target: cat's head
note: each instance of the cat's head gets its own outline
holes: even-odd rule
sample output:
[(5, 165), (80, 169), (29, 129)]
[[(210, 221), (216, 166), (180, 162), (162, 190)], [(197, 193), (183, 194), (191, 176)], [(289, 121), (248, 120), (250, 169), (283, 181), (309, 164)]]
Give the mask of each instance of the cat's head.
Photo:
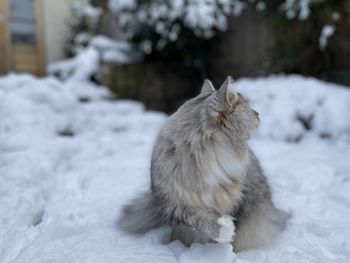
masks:
[(197, 120), (193, 120), (191, 126), (200, 126), (196, 128), (201, 130), (209, 136), (224, 137), (230, 140), (234, 140), (247, 141), (259, 126), (259, 117), (257, 112), (250, 107), (247, 100), (240, 94), (235, 91), (234, 86), (233, 79), (229, 76), (217, 91), (215, 89), (210, 81), (206, 80), (203, 85), (201, 92), (197, 97), (189, 101), (184, 106), (181, 113), (185, 115), (187, 110), (188, 116), (197, 116)]

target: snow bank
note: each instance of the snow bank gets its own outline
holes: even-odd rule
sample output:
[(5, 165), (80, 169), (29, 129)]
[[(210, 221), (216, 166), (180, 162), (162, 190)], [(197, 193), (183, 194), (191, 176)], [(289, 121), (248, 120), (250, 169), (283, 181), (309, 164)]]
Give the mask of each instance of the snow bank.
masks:
[(259, 129), (259, 136), (290, 141), (296, 141), (308, 137), (333, 138), (337, 139), (342, 138), (350, 139), (350, 119), (348, 115), (350, 111), (350, 89), (341, 86), (324, 82), (313, 78), (308, 78), (296, 76), (275, 76), (266, 78), (252, 79), (243, 79), (236, 82), (236, 89), (241, 93), (248, 98), (252, 106), (260, 113), (261, 125)]
[[(350, 256), (350, 224), (347, 216), (350, 212), (349, 143), (342, 141), (321, 140), (318, 136), (309, 136), (298, 143), (287, 143), (272, 133), (262, 139), (258, 137), (252, 141), (252, 146), (260, 160), (271, 184), (277, 206), (291, 212), (293, 216), (286, 230), (273, 247), (259, 250), (253, 250), (235, 254), (230, 244), (195, 244), (186, 249), (180, 242), (167, 243), (170, 233), (167, 227), (157, 229), (139, 237), (130, 236), (118, 231), (115, 223), (122, 205), (138, 192), (148, 188), (150, 155), (155, 137), (165, 118), (164, 114), (145, 112), (142, 104), (128, 101), (112, 101), (106, 89), (86, 82), (61, 82), (51, 78), (37, 79), (28, 75), (10, 75), (0, 79), (0, 263), (83, 262), (121, 263), (128, 262), (204, 262), (240, 263), (255, 262), (279, 263), (283, 262), (320, 263), (332, 262), (347, 263)], [(266, 129), (265, 119), (273, 118), (282, 134), (288, 134), (287, 121), (295, 131), (295, 120), (291, 117), (296, 108), (313, 112), (318, 97), (327, 98), (323, 107), (338, 115), (337, 104), (326, 101), (331, 97), (347, 98), (349, 92), (326, 83), (294, 76), (237, 81), (237, 88), (248, 95), (262, 113), (262, 128)], [(277, 99), (281, 99), (284, 113), (277, 111)], [(311, 91), (303, 93), (306, 98), (299, 94), (299, 85)], [(264, 98), (270, 102), (264, 104)]]

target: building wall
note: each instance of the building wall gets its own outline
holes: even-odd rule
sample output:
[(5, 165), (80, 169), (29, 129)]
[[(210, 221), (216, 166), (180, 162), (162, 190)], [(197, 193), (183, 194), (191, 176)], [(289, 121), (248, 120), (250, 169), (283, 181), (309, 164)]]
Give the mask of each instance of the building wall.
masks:
[[(43, 0), (44, 18), (45, 43), (46, 49), (46, 62), (50, 63), (64, 58), (64, 47), (67, 36), (69, 29), (68, 24), (70, 19), (71, 13), (71, 5), (77, 0)], [(78, 0), (82, 2), (87, 2), (87, 0)]]

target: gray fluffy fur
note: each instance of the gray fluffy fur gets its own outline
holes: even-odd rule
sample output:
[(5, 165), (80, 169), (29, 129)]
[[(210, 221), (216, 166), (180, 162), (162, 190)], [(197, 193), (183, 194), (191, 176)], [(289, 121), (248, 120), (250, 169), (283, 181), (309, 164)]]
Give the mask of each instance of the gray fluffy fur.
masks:
[[(119, 226), (128, 233), (141, 234), (159, 225), (166, 224), (172, 226), (172, 239), (178, 239), (187, 245), (196, 242), (204, 243), (217, 241), (222, 243), (222, 232), (232, 231), (231, 236), (226, 242), (232, 242), (235, 251), (239, 251), (269, 245), (277, 235), (285, 227), (286, 216), (273, 205), (269, 186), (257, 159), (249, 147), (247, 142), (258, 126), (259, 122), (258, 114), (250, 108), (246, 100), (233, 90), (233, 81), (229, 76), (220, 89), (215, 90), (209, 80), (205, 81), (201, 93), (181, 106), (166, 122), (160, 131), (154, 146), (151, 163), (151, 188), (149, 192), (136, 199), (124, 208), (124, 212), (119, 220)], [(231, 218), (233, 229), (229, 224), (225, 229), (219, 219), (224, 217)]]

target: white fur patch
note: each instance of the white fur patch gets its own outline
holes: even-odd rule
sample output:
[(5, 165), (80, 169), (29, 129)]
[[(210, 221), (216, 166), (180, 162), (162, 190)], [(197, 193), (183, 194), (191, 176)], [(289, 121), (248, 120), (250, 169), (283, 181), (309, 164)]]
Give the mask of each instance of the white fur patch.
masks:
[(220, 231), (219, 233), (219, 237), (215, 239), (214, 240), (220, 243), (225, 243), (232, 242), (234, 238), (235, 232), (235, 227), (233, 221), (233, 217), (232, 217), (228, 215), (223, 215), (217, 221), (219, 225), (221, 225)]
[(225, 141), (220, 144), (214, 145), (214, 149), (216, 166), (216, 170), (220, 173), (219, 177), (221, 177), (220, 179), (222, 180), (229, 175), (232, 176), (239, 177), (245, 174), (245, 170), (246, 160), (239, 160), (235, 151), (231, 148), (232, 146), (228, 144), (225, 144)]
[[(233, 148), (232, 150), (232, 145), (218, 138), (214, 141), (207, 145), (207, 150), (200, 155), (199, 162), (200, 172), (203, 176), (206, 188), (206, 191), (201, 192), (201, 199), (205, 206), (215, 209), (218, 212), (222, 214), (229, 214), (232, 210), (232, 206), (233, 208), (240, 198), (240, 185), (238, 184), (232, 185), (233, 179), (237, 179), (238, 183), (245, 176), (246, 170), (247, 158), (239, 158)], [(222, 188), (223, 186), (228, 187), (230, 191), (227, 191), (228, 188), (224, 189)]]
[(239, 178), (245, 176), (245, 168), (247, 161), (245, 160), (239, 160), (236, 155), (237, 155), (231, 147), (231, 146), (223, 142), (221, 143), (212, 145), (211, 150), (206, 152), (203, 156), (201, 162), (201, 166), (203, 171), (204, 177), (207, 182), (207, 185), (215, 188), (219, 184), (226, 183), (230, 183), (232, 178), (229, 177), (234, 177)]

